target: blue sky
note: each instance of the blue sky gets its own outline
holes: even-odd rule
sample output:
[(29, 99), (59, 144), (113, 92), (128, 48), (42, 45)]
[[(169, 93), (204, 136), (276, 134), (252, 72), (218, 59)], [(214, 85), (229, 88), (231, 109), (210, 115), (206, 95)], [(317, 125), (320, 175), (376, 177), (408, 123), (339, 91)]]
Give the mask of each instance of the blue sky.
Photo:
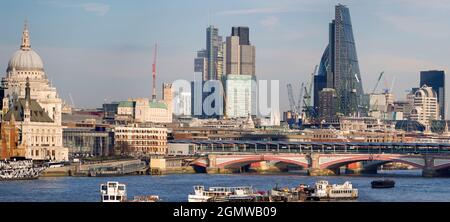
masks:
[[(68, 99), (70, 93), (77, 107), (100, 107), (103, 102), (138, 97), (149, 97), (151, 93), (151, 65), (154, 42), (158, 42), (158, 87), (163, 82), (171, 82), (177, 79), (193, 79), (193, 61), (196, 51), (205, 47), (205, 29), (209, 23), (217, 26), (222, 37), (230, 35), (232, 26), (250, 26), (250, 42), (256, 46), (257, 75), (259, 79), (280, 79), (281, 98), (287, 98), (285, 86), (289, 81), (297, 92), (301, 82), (307, 81), (328, 42), (328, 23), (334, 18), (334, 5), (341, 3), (347, 5), (350, 9), (364, 87), (366, 91), (371, 91), (380, 72), (385, 71), (386, 80), (381, 80), (380, 89), (390, 85), (395, 75), (394, 92), (398, 99), (405, 98), (405, 90), (418, 86), (420, 70), (438, 69), (450, 72), (450, 19), (450, 0), (373, 0), (345, 1), (321, 0), (231, 0), (223, 1), (201, 0), (120, 0), (104, 1), (88, 0), (84, 1), (28, 0), (3, 0), (0, 9), (0, 65), (5, 71), (10, 56), (19, 48), (24, 19), (29, 20), (32, 48), (39, 53), (44, 61), (47, 74), (63, 99)], [(287, 100), (281, 99), (282, 110), (288, 107)]]

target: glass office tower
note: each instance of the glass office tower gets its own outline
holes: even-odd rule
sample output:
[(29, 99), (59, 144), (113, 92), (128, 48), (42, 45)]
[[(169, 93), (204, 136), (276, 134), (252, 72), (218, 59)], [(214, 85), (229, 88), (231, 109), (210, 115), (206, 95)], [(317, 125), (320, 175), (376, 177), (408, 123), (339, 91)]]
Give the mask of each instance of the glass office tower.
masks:
[[(329, 24), (329, 43), (322, 57), (317, 77), (315, 77), (314, 90), (314, 94), (318, 95), (321, 89), (325, 88), (330, 88), (335, 89), (337, 96), (337, 112), (341, 113), (346, 116), (362, 114), (363, 110), (362, 100), (363, 90), (356, 49), (349, 9), (345, 6), (340, 4), (335, 7), (335, 19)], [(318, 101), (315, 99), (316, 106)]]

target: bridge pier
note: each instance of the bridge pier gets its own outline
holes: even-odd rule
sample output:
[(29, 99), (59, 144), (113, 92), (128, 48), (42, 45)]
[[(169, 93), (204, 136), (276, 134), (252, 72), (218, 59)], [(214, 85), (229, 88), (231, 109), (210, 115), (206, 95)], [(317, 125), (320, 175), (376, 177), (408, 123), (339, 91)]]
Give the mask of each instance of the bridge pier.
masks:
[(327, 169), (313, 168), (309, 168), (308, 171), (308, 175), (311, 176), (334, 176), (339, 175), (339, 171), (338, 173), (339, 168), (335, 169)]
[(208, 167), (206, 170), (207, 173), (210, 174), (229, 174), (234, 173), (230, 170), (225, 168), (212, 167)]
[(377, 174), (377, 166), (364, 166), (363, 162), (356, 162), (354, 163), (348, 164), (345, 170), (345, 173), (348, 174), (360, 175), (361, 174)]
[(426, 155), (425, 157), (424, 155), (425, 162), (425, 166), (422, 170), (422, 176), (430, 178), (431, 177), (446, 177), (450, 176), (450, 171), (447, 169), (435, 169), (435, 157)]

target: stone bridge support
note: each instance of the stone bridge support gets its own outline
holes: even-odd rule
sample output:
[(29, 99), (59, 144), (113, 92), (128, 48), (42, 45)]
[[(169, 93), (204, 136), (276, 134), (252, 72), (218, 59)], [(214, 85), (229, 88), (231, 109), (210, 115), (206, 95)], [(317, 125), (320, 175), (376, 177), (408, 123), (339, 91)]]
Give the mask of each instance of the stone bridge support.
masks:
[(338, 170), (340, 169), (335, 170), (327, 169), (322, 169), (320, 166), (320, 153), (311, 153), (308, 155), (309, 161), (308, 175), (313, 176), (324, 176), (339, 175), (340, 172)]
[(441, 169), (437, 168), (436, 164), (435, 163), (437, 159), (436, 156), (426, 155), (424, 156), (425, 162), (425, 166), (422, 171), (422, 176), (425, 177), (446, 177), (450, 176), (450, 172), (449, 172), (448, 168)]

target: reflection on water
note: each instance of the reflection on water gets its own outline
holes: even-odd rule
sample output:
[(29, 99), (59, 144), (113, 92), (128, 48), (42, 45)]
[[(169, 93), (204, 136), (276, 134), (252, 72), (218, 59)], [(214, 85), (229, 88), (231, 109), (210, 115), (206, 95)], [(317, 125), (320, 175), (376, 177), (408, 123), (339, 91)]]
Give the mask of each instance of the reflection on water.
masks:
[[(376, 175), (323, 177), (313, 177), (296, 174), (280, 174), (274, 175), (244, 174), (222, 175), (196, 174), (153, 176), (129, 176), (108, 178), (104, 177), (93, 178), (89, 177), (73, 177), (41, 178), (37, 180), (25, 181), (0, 181), (0, 201), (14, 202), (19, 201), (58, 202), (99, 202), (99, 185), (107, 181), (117, 181), (127, 184), (129, 198), (140, 195), (159, 195), (163, 201), (185, 202), (189, 193), (193, 192), (193, 185), (218, 186), (252, 186), (256, 189), (262, 191), (270, 190), (274, 185), (293, 187), (301, 183), (312, 185), (315, 181), (323, 179), (340, 184), (350, 180), (355, 187), (359, 189), (360, 201), (366, 202), (389, 201), (450, 201), (450, 178), (422, 178), (420, 170), (400, 170), (392, 171), (385, 170)], [(371, 189), (370, 184), (372, 180), (387, 177), (396, 180), (396, 187), (391, 189)]]

